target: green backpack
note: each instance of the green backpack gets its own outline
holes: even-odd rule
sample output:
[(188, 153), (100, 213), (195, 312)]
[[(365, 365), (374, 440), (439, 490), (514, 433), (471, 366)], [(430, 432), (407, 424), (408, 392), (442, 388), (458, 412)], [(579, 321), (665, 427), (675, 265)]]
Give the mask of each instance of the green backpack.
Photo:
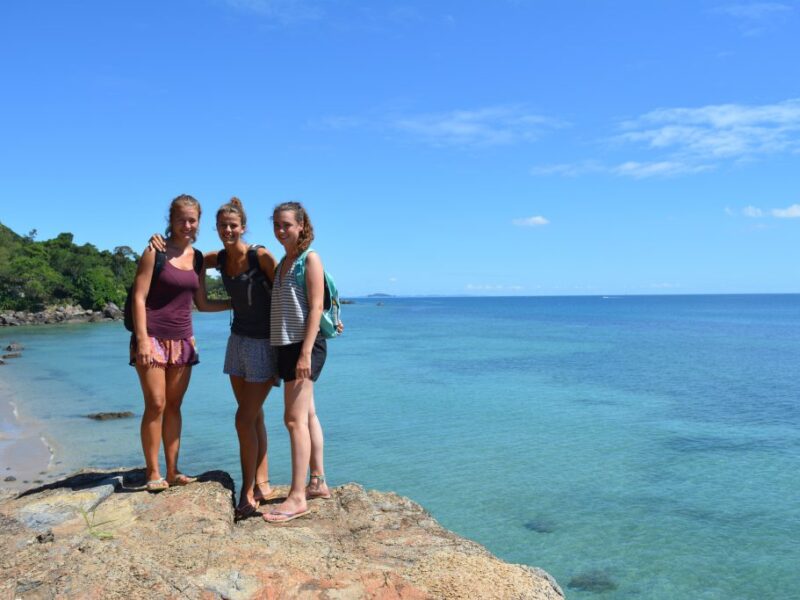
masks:
[[(339, 333), (336, 326), (341, 322), (340, 317), (341, 305), (337, 287), (331, 275), (326, 271), (324, 271), (324, 289), (323, 310), (320, 321), (320, 331), (325, 339), (329, 339), (337, 337)], [(300, 254), (294, 266), (294, 271), (295, 279), (301, 287), (307, 294), (307, 288), (305, 275), (306, 271), (306, 256), (314, 250), (310, 248)], [(286, 257), (283, 257), (276, 268), (276, 272), (280, 271), (281, 266)]]

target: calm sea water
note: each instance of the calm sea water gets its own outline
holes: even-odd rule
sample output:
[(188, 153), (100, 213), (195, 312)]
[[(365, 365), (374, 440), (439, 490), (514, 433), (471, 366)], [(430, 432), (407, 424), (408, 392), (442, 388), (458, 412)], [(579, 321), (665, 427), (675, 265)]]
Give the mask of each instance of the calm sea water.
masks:
[[(329, 343), (329, 359), (317, 388), (317, 404), (327, 438), (326, 465), (331, 484), (357, 481), (370, 488), (393, 490), (423, 504), (444, 526), (481, 543), (505, 560), (539, 566), (554, 575), (571, 598), (787, 599), (800, 594), (800, 378), (800, 296), (746, 296), (384, 299), (382, 305), (368, 298), (345, 308), (346, 335)], [(97, 423), (81, 416), (99, 410), (142, 410), (135, 372), (127, 364), (127, 333), (117, 324), (5, 329), (1, 341), (16, 339), (28, 346), (23, 359), (6, 368), (22, 411), (43, 420), (55, 439), (64, 468), (86, 465), (109, 466), (141, 464), (137, 419)], [(185, 402), (181, 467), (191, 473), (220, 467), (238, 476), (233, 397), (221, 368), (228, 327), (228, 314), (196, 315), (196, 334), (202, 354)], [(288, 439), (281, 424), (281, 393), (272, 393), (266, 404), (273, 482), (289, 482)]]

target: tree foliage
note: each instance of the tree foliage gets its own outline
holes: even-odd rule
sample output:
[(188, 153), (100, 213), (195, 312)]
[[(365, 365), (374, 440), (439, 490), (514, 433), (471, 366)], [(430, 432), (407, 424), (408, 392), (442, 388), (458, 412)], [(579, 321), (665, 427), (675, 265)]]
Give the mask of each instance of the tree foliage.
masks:
[(45, 241), (35, 241), (36, 234), (35, 229), (23, 238), (0, 222), (0, 309), (38, 311), (49, 305), (69, 303), (96, 310), (102, 309), (109, 301), (121, 306), (124, 301), (127, 287), (132, 283), (139, 257), (127, 247), (118, 247), (112, 252), (98, 250), (93, 244), (75, 245), (72, 233), (61, 233), (55, 238)]

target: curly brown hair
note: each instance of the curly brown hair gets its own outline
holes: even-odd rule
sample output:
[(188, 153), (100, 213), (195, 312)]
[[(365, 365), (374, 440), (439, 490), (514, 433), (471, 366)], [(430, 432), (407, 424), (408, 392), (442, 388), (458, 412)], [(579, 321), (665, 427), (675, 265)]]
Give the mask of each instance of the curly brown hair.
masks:
[(298, 224), (303, 227), (298, 239), (298, 251), (303, 252), (309, 248), (314, 238), (314, 229), (307, 212), (300, 202), (285, 202), (278, 205), (274, 208), (272, 217), (273, 221), (278, 213), (286, 211), (292, 212)]

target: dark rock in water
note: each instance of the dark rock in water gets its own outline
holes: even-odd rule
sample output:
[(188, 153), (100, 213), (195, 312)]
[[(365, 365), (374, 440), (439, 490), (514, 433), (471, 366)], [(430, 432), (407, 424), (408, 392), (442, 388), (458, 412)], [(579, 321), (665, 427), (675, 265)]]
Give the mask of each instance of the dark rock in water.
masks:
[(88, 418), (101, 421), (106, 420), (126, 418), (133, 417), (135, 413), (128, 411), (122, 412), (107, 412), (95, 413), (87, 415)]
[(340, 299), (340, 303), (343, 305), (349, 304), (353, 304), (357, 303), (353, 300), (347, 299)]
[(36, 536), (37, 542), (42, 543), (53, 542), (55, 538), (53, 533), (50, 529)]
[(7, 353), (2, 355), (1, 359), (19, 358), (23, 355), (22, 354), (21, 352), (10, 352), (12, 353)]
[(124, 315), (122, 311), (115, 303), (109, 302), (103, 309), (102, 313), (104, 317), (109, 318), (116, 320), (122, 319)]
[(4, 362), (1, 358), (0, 361), (0, 366), (7, 364), (5, 362), (5, 360)]
[(11, 482), (16, 481), (16, 477), (12, 476), (9, 476), (5, 477), (4, 481), (9, 482)]
[(24, 346), (21, 344), (17, 342), (12, 342), (7, 346), (6, 346), (5, 350), (9, 352), (19, 352), (23, 350), (24, 350)]
[(539, 533), (551, 533), (555, 531), (556, 527), (554, 523), (546, 519), (534, 519), (524, 523), (524, 527), (529, 530)]
[(610, 591), (617, 589), (618, 585), (603, 571), (591, 571), (577, 575), (569, 581), (568, 586), (570, 588), (596, 593)]

